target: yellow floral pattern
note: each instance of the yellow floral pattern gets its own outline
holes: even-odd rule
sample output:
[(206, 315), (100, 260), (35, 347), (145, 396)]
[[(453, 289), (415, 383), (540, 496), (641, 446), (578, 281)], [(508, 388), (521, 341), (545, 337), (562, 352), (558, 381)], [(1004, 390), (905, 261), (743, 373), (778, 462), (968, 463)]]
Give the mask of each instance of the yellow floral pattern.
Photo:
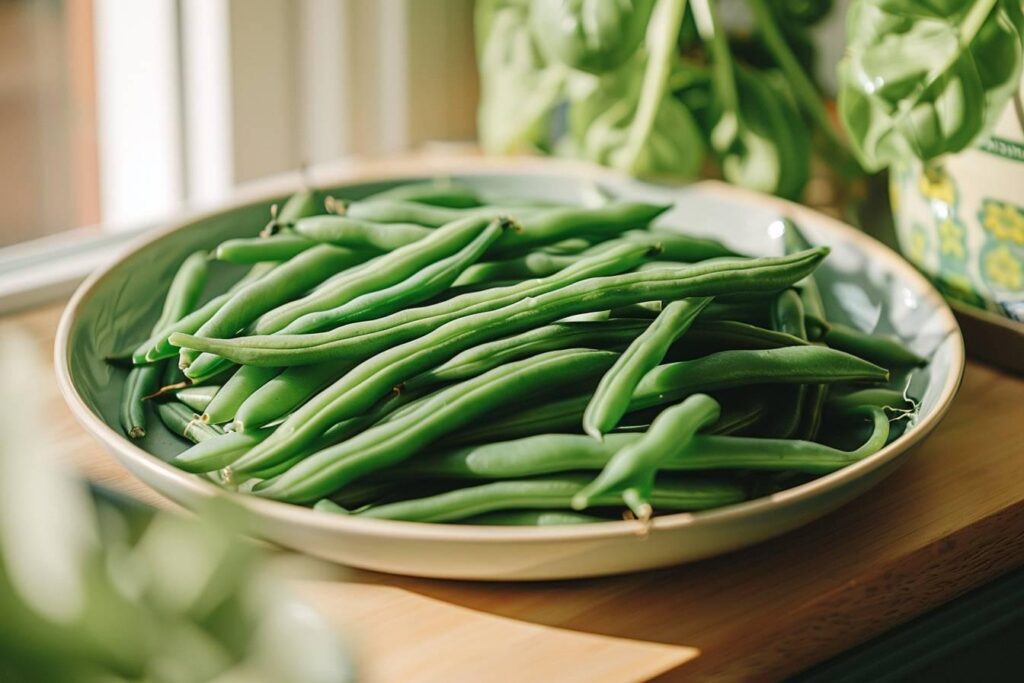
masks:
[(983, 265), (985, 274), (989, 280), (1011, 290), (1020, 290), (1024, 284), (1024, 266), (1010, 251), (1006, 246), (999, 246), (985, 254)]
[(956, 198), (956, 189), (951, 179), (940, 166), (935, 168), (929, 167), (919, 177), (919, 192), (929, 200), (949, 205), (955, 204)]
[(928, 245), (927, 235), (924, 229), (918, 225), (914, 225), (911, 231), (909, 242), (905, 248), (907, 255), (911, 260), (918, 263), (922, 261), (925, 257)]
[(952, 219), (947, 219), (940, 222), (938, 229), (940, 250), (944, 254), (948, 254), (956, 257), (965, 258), (964, 238), (965, 232), (964, 228)]
[(990, 199), (985, 199), (982, 204), (981, 221), (984, 228), (993, 234), (996, 238), (1024, 245), (1024, 210), (1009, 203)]

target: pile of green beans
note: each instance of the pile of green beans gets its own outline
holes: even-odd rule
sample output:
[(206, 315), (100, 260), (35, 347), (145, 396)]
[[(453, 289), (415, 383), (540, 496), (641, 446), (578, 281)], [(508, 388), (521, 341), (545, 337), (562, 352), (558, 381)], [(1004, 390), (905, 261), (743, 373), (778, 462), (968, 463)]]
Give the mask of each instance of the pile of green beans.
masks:
[[(153, 409), (168, 430), (192, 444), (169, 462), (235, 491), (316, 508), (324, 513), (410, 521), (508, 525), (582, 524), (731, 505), (777, 487), (776, 480), (827, 474), (878, 452), (896, 433), (891, 423), (915, 415), (917, 404), (903, 392), (907, 374), (926, 361), (895, 338), (867, 333), (829, 319), (815, 272), (828, 255), (827, 247), (812, 245), (792, 222), (784, 221), (784, 254), (749, 258), (714, 240), (672, 230), (663, 205), (619, 201), (588, 207), (505, 198), (495, 204), (469, 186), (440, 181), (400, 185), (364, 198), (339, 200), (314, 190), (296, 193), (248, 236), (213, 244), (185, 259), (170, 282), (163, 310), (130, 355), (120, 417), (127, 436), (145, 439), (147, 414)], [(251, 270), (224, 293), (206, 293), (207, 271), (247, 263)]]

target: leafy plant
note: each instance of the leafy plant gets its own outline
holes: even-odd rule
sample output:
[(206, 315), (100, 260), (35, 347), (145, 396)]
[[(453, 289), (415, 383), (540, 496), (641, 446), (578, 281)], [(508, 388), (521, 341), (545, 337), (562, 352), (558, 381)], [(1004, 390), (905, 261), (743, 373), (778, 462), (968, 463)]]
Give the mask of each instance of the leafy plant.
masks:
[(911, 156), (925, 160), (969, 146), (990, 128), (1017, 86), (1021, 67), (1021, 33), (1024, 28), (1019, 0), (975, 0), (971, 2), (910, 0), (856, 0), (848, 17), (848, 54), (840, 66), (840, 113), (864, 167), (874, 170)]
[(853, 0), (847, 23), (849, 50), (840, 67), (839, 111), (848, 136), (844, 136), (808, 71), (814, 55), (809, 30), (832, 10), (832, 0), (744, 0), (752, 29), (730, 34), (717, 18), (717, 0), (641, 0), (478, 0), (478, 48), (483, 95), (480, 108), (480, 135), (485, 150), (500, 153), (537, 149), (585, 158), (639, 175), (694, 176), (709, 150), (727, 181), (798, 199), (808, 178), (814, 151), (842, 177), (853, 178), (911, 155), (924, 159), (968, 147), (987, 131), (1019, 83), (1023, 18), (1018, 0)]

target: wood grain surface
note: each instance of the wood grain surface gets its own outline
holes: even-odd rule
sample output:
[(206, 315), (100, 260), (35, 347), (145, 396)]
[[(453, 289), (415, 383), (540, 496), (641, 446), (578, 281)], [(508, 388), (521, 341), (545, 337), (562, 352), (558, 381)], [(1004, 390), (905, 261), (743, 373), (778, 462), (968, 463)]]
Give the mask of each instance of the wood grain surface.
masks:
[[(298, 564), (285, 553), (279, 558), (300, 594), (329, 615), (357, 650), (367, 681), (561, 681), (616, 682), (654, 680), (761, 681), (791, 674), (857, 644), (1024, 563), (1024, 381), (974, 362), (968, 364), (962, 389), (946, 419), (895, 474), (861, 498), (825, 518), (769, 543), (697, 564), (621, 577), (533, 584), (490, 584), (405, 578), (339, 568), (311, 561)], [(135, 481), (75, 424), (57, 392), (49, 357), (60, 307), (50, 307), (0, 320), (0, 324), (25, 332), (38, 342), (42, 367), (37, 391), (46, 392), (55, 434), (70, 462), (88, 478), (157, 505), (170, 504)]]

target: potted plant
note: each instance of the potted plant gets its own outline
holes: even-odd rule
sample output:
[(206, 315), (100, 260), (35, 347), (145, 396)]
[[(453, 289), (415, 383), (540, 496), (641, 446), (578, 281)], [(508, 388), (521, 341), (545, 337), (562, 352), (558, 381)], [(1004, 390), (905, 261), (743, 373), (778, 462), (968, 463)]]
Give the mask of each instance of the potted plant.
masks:
[[(730, 182), (795, 199), (804, 198), (813, 163), (851, 189), (865, 173), (892, 168), (892, 195), (901, 250), (949, 295), (1024, 321), (1024, 144), (1019, 90), (1024, 23), (1019, 0), (858, 0), (840, 3), (793, 0), (483, 0), (477, 3), (478, 60), (481, 75), (480, 136), (484, 149), (499, 154), (531, 149), (588, 159), (639, 175), (692, 177), (710, 169)], [(833, 106), (812, 79), (814, 27), (831, 11), (846, 11), (846, 52), (838, 67), (838, 103)]]

